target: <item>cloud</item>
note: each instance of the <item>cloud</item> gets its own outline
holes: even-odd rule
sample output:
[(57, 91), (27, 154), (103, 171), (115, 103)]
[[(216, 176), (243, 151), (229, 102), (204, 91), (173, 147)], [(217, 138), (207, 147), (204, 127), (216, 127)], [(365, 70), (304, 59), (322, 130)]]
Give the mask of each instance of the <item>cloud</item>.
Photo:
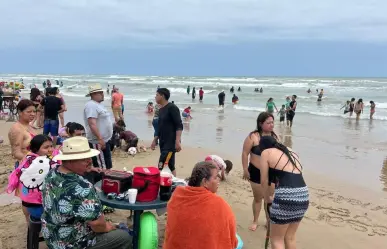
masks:
[(196, 42), (234, 43), (267, 40), (314, 40), (378, 42), (387, 42), (387, 17), (385, 13), (387, 2), (383, 0), (322, 0), (201, 0), (96, 0), (16, 0), (8, 1), (2, 0), (0, 4), (2, 15), (0, 25), (1, 42), (1, 47), (63, 47), (67, 48), (82, 47), (107, 47), (111, 45), (122, 47), (138, 44), (151, 44), (166, 45)]

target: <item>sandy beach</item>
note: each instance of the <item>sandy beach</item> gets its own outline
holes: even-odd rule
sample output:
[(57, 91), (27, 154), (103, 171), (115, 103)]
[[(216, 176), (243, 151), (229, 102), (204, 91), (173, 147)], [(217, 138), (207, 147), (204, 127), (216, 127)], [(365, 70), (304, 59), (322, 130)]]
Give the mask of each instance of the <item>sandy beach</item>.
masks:
[[(382, 192), (373, 191), (343, 182), (331, 179), (321, 174), (317, 174), (307, 169), (304, 174), (310, 190), (310, 207), (301, 225), (297, 235), (298, 248), (304, 249), (317, 248), (340, 248), (344, 249), (385, 248), (387, 237), (387, 195)], [(206, 149), (184, 146), (182, 152), (178, 153), (176, 159), (178, 177), (183, 178), (189, 176), (194, 164), (210, 153), (216, 153), (234, 162), (234, 169), (226, 182), (222, 182), (218, 192), (231, 206), (236, 217), (238, 233), (244, 241), (246, 249), (264, 248), (265, 229), (264, 224), (264, 218), (261, 214), (258, 229), (254, 232), (247, 230), (252, 218), (251, 206), (252, 194), (249, 184), (241, 178), (242, 172), (238, 154), (232, 155)], [(26, 224), (17, 198), (13, 198), (9, 195), (2, 194), (0, 200), (0, 248), (9, 249), (24, 248), (26, 244)], [(154, 165), (158, 158), (158, 151), (149, 150), (132, 157), (123, 152), (117, 150), (113, 157), (113, 164), (116, 169), (126, 168), (131, 169), (135, 166)], [(7, 131), (12, 123), (1, 121), (0, 136), (5, 139), (4, 143), (0, 148), (0, 187), (3, 192), (7, 182), (7, 177), (12, 168), (12, 160), (7, 139)], [(129, 212), (117, 210), (114, 214), (108, 215), (114, 222), (125, 221)], [(162, 244), (165, 225), (165, 215), (159, 218), (159, 225), (160, 249)], [(41, 248), (45, 248), (41, 242)]]

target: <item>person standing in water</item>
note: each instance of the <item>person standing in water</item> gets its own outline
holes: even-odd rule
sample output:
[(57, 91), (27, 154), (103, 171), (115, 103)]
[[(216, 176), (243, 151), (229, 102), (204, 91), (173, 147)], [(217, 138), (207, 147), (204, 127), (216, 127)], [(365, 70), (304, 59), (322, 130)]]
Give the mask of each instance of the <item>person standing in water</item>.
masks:
[(286, 114), (287, 120), (287, 125), (290, 127), (292, 127), (293, 121), (294, 115), (295, 117), (295, 112), (297, 105), (296, 99), (297, 97), (296, 95), (292, 95), (292, 100), (289, 104), (289, 109), (287, 111), (287, 116)]
[(318, 102), (322, 101), (323, 95), (324, 93), (322, 88), (320, 92), (318, 95), (318, 99), (317, 100)]
[(202, 86), (199, 91), (199, 99), (202, 103), (204, 95), (204, 90), (203, 92)]
[(350, 112), (349, 116), (351, 117), (354, 111), (355, 102), (355, 98), (352, 98), (350, 103), (349, 114)]
[(267, 102), (266, 105), (266, 111), (272, 114), (273, 112), (274, 114), (274, 107), (278, 113), (278, 110), (274, 102), (274, 99), (270, 97)]
[(340, 108), (340, 110), (344, 108), (344, 114), (346, 114), (346, 113), (350, 112), (350, 103), (352, 103), (348, 100), (347, 100), (345, 105)]
[(241, 91), (241, 87), (238, 87), (238, 91), (240, 92)]
[(261, 161), (261, 151), (259, 147), (260, 139), (265, 136), (271, 136), (278, 140), (278, 138), (274, 131), (274, 116), (267, 112), (261, 112), (256, 121), (257, 129), (249, 133), (244, 142), (243, 147), (241, 158), (242, 158), (243, 174), (243, 179), (249, 181), (251, 186), (254, 198), (252, 205), (253, 215), (253, 221), (249, 229), (254, 232), (258, 226), (258, 220), (260, 213), (262, 205), (263, 195), (261, 183), (260, 163)]
[(192, 92), (192, 99), (193, 101), (196, 97), (196, 91), (195, 87), (193, 87)]
[(107, 94), (111, 93), (110, 92), (110, 85), (108, 83), (107, 90)]
[(219, 107), (223, 107), (224, 108), (225, 95), (224, 90), (222, 92), (218, 94), (219, 103)]
[(356, 103), (354, 107), (354, 111), (356, 114), (356, 119), (359, 120), (360, 118), (360, 114), (363, 113), (364, 103), (363, 105), (363, 100), (360, 98)]
[(373, 116), (375, 112), (375, 108), (376, 106), (374, 102), (375, 101), (370, 101), (370, 119), (373, 119)]
[(237, 94), (233, 94), (232, 101), (233, 104), (237, 104), (239, 100), (238, 96), (235, 95)]
[(190, 85), (188, 85), (187, 90), (187, 95), (191, 94), (190, 93)]
[(286, 109), (285, 110), (285, 105), (282, 105), (281, 109), (280, 110), (277, 115), (280, 115), (280, 123), (283, 123), (285, 119)]

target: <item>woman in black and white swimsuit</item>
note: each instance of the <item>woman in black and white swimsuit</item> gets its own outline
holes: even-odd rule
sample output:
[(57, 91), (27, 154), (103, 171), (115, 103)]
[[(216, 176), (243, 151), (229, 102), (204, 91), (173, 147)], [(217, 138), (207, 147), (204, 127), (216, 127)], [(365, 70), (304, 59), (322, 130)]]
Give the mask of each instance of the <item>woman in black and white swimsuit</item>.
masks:
[(263, 112), (258, 115), (257, 121), (257, 129), (250, 133), (246, 138), (244, 142), (242, 154), (243, 179), (249, 180), (253, 193), (254, 199), (252, 204), (253, 214), (253, 220), (252, 224), (249, 228), (250, 230), (255, 231), (258, 225), (258, 220), (260, 212), (262, 206), (263, 194), (261, 186), (260, 161), (261, 151), (259, 147), (259, 141), (262, 136), (272, 136), (276, 139), (278, 139), (277, 135), (273, 132), (274, 124), (274, 116), (267, 112)]
[[(259, 146), (261, 150), (261, 180), (265, 201), (268, 204), (270, 212), (269, 216), (271, 224), (270, 228), (271, 248), (274, 249), (296, 249), (296, 244), (295, 235), (299, 225), (305, 214), (309, 205), (309, 195), (308, 188), (303, 178), (302, 171), (302, 167), (298, 155), (272, 137), (266, 136), (261, 138)], [(272, 182), (275, 184), (274, 199), (272, 196), (272, 191), (267, 184)]]

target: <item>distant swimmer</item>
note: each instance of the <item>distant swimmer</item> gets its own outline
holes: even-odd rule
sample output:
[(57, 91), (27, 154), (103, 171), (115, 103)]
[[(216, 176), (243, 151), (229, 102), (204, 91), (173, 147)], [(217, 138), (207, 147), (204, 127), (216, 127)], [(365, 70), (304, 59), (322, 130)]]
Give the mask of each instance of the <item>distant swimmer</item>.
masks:
[(238, 91), (240, 92), (241, 91), (241, 87), (238, 87)]
[(318, 89), (316, 89), (316, 93), (318, 93)]
[(187, 91), (187, 95), (191, 94), (190, 93), (190, 86), (188, 84)]
[(233, 93), (232, 102), (233, 104), (237, 104), (239, 100), (238, 96), (237, 96), (234, 94)]
[(343, 105), (340, 109), (340, 110), (344, 108), (344, 114), (348, 113), (349, 111), (350, 113), (350, 109), (351, 103), (348, 99), (346, 102), (347, 103)]
[(222, 92), (218, 94), (219, 103), (219, 107), (223, 107), (224, 108), (225, 95), (224, 90)]
[(110, 85), (108, 83), (107, 90), (107, 94), (111, 93), (110, 92)]
[(202, 102), (203, 101), (204, 93), (202, 86), (199, 91), (199, 100)]
[(60, 81), (60, 85), (59, 83), (60, 87), (63, 87), (64, 83), (63, 85), (63, 81)]
[(44, 81), (42, 85), (43, 85), (43, 88), (46, 88), (46, 81)]
[(274, 99), (270, 97), (267, 102), (266, 105), (266, 111), (271, 114), (274, 113), (274, 107), (278, 113), (278, 110), (274, 102)]
[(231, 93), (235, 92), (234, 91), (234, 87), (232, 86), (230, 90)]
[(307, 91), (307, 93), (311, 94), (309, 93), (311, 93), (311, 89), (309, 88)]
[(261, 86), (260, 91), (260, 93), (263, 93), (263, 88)]
[(184, 109), (182, 113), (182, 117), (187, 119), (189, 119), (187, 120), (192, 119), (191, 112), (191, 108), (189, 105), (188, 107)]
[(193, 101), (196, 97), (196, 92), (195, 87), (193, 87), (192, 92), (192, 99)]
[(376, 106), (374, 102), (375, 101), (370, 101), (370, 119), (373, 119), (373, 116), (375, 112), (375, 108)]
[(322, 101), (323, 95), (324, 95), (324, 91), (322, 88), (319, 94), (318, 93), (318, 97), (317, 101)]
[(154, 111), (154, 109), (153, 102), (148, 102), (146, 109), (147, 109), (147, 113), (153, 113)]
[[(160, 89), (160, 85), (158, 85), (157, 88), (157, 90)], [(113, 88), (114, 88), (114, 87), (113, 86)]]
[(259, 88), (255, 88), (254, 91), (255, 92), (259, 92)]

